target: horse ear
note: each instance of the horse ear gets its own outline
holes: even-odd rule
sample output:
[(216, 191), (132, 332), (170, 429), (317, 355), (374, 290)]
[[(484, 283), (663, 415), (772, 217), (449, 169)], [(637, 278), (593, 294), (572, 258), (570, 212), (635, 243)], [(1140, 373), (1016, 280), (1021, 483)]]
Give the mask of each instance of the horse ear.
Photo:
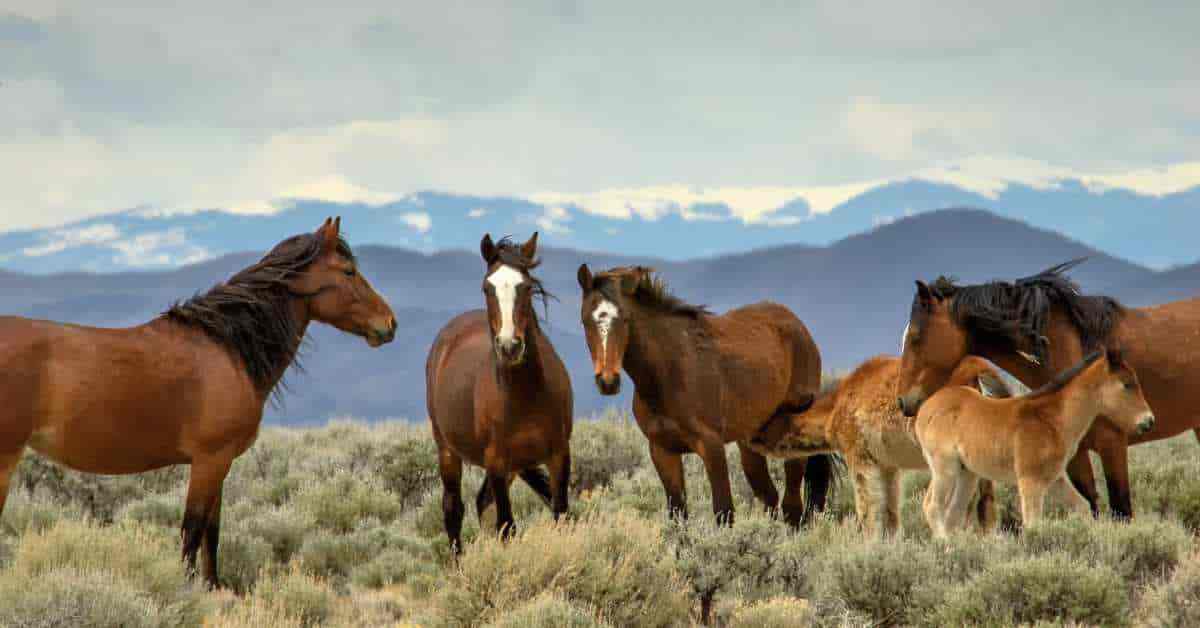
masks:
[(1106, 348), (1106, 357), (1111, 369), (1112, 368), (1119, 368), (1125, 365), (1123, 354), (1120, 348)]
[(483, 260), (489, 265), (493, 263), (497, 257), (498, 254), (496, 246), (489, 234), (485, 234), (482, 239), (480, 245), (480, 250)]
[(577, 280), (582, 290), (586, 293), (592, 289), (594, 281), (593, 275), (586, 263), (582, 263), (577, 272)]
[(340, 225), (340, 216), (336, 221), (327, 217), (321, 227), (316, 231), (316, 235), (321, 239), (321, 246), (323, 251), (327, 251), (334, 250), (338, 244)]
[(936, 301), (940, 301), (941, 299), (925, 282), (918, 280), (915, 281), (917, 292), (917, 299), (923, 306), (930, 306)]
[(533, 260), (536, 254), (538, 238), (538, 232), (534, 232), (529, 240), (521, 246), (521, 252), (523, 257), (528, 260)]

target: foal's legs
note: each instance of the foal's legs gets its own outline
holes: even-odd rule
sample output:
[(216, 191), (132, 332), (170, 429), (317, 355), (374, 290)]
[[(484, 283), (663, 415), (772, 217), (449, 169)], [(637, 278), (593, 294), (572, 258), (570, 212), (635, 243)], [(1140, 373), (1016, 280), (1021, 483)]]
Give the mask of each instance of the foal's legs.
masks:
[[(219, 506), (223, 481), (228, 472), (233, 459), (233, 455), (222, 453), (221, 454), (200, 456), (193, 458), (181, 530), (182, 544), (182, 554), (187, 566), (189, 577), (195, 574), (197, 553), (209, 530), (213, 515)], [(216, 545), (215, 541), (210, 544), (212, 548), (211, 564), (206, 570), (205, 575), (210, 586), (217, 587), (215, 551)], [(215, 537), (219, 531), (214, 530), (210, 533)]]
[(1046, 494), (1050, 484), (1041, 478), (1027, 477), (1018, 477), (1018, 489), (1020, 495), (1023, 527), (1027, 528), (1039, 522), (1043, 516), (1044, 502)]
[(734, 507), (726, 457), (723, 443), (720, 438), (702, 438), (697, 443), (696, 452), (703, 461), (710, 484), (713, 502), (713, 511), (719, 525), (732, 525), (734, 518)]
[(975, 496), (979, 481), (978, 476), (966, 469), (961, 469), (954, 479), (954, 484), (949, 503), (944, 512), (944, 529), (951, 531), (961, 530), (966, 526), (970, 512), (970, 506)]
[(465, 510), (461, 494), (462, 460), (448, 448), (438, 443), (438, 454), (439, 472), (443, 487), (442, 505), (444, 525), (452, 551), (456, 554), (461, 553), (461, 528)]
[(890, 536), (897, 534), (900, 528), (900, 517), (899, 513), (900, 499), (900, 474), (898, 469), (890, 468), (880, 468), (880, 498), (877, 503), (880, 512), (876, 519), (882, 522), (883, 535)]
[(944, 461), (927, 454), (931, 475), (931, 481), (923, 501), (923, 508), (926, 520), (935, 538), (947, 536), (946, 524), (950, 502), (955, 488), (957, 473), (963, 470), (958, 461)]
[(568, 447), (563, 447), (560, 451), (551, 456), (547, 464), (550, 477), (551, 506), (553, 515), (556, 521), (568, 511), (568, 499), (571, 459)]
[(682, 458), (681, 454), (670, 451), (650, 440), (650, 457), (664, 487), (667, 503), (668, 516), (673, 518), (677, 516), (686, 520), (688, 516), (686, 497), (685, 479)]
[(749, 449), (744, 442), (738, 442), (740, 461), (744, 473), (756, 498), (763, 503), (765, 509), (772, 514), (778, 506), (779, 496), (771, 478), (767, 462), (765, 457)]

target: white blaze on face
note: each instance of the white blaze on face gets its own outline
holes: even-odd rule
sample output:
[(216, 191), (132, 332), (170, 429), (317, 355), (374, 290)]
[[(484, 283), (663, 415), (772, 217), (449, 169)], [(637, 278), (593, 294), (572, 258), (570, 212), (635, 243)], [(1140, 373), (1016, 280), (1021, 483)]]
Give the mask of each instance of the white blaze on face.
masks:
[(602, 344), (602, 355), (606, 353), (607, 343), (607, 339), (613, 323), (619, 314), (618, 306), (607, 300), (602, 300), (596, 307), (593, 312), (592, 316), (597, 328)]
[(515, 334), (514, 312), (517, 293), (517, 288), (525, 281), (523, 273), (505, 265), (498, 269), (487, 278), (487, 282), (493, 286), (498, 305), (501, 312), (501, 329), (497, 336), (499, 340), (506, 341), (511, 340)]
[(908, 333), (910, 328), (911, 322), (906, 324), (902, 335), (901, 354), (902, 356), (904, 352), (906, 347)]

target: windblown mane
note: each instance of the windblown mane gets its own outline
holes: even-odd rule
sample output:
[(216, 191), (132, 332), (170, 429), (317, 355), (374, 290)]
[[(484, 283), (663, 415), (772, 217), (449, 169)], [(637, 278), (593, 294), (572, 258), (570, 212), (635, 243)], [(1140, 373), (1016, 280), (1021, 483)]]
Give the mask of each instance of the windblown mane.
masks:
[(532, 271), (541, 265), (541, 260), (536, 258), (531, 259), (524, 256), (521, 250), (521, 246), (513, 241), (510, 236), (505, 236), (496, 243), (496, 257), (494, 261), (514, 268), (523, 271), (530, 284), (531, 293), (534, 298), (542, 301), (544, 317), (548, 316), (548, 301), (551, 299), (558, 300), (553, 294), (547, 291), (541, 281), (532, 275)]
[[(634, 291), (633, 297), (638, 303), (663, 313), (695, 318), (711, 313), (706, 306), (691, 304), (672, 294), (664, 280), (654, 272), (644, 272)], [(619, 278), (629, 272), (646, 270), (641, 268), (615, 268), (597, 276), (597, 289), (607, 298), (612, 301), (618, 301)]]
[(1096, 350), (1084, 357), (1082, 361), (1074, 366), (1060, 373), (1052, 380), (1028, 395), (1029, 399), (1053, 394), (1060, 391), (1076, 377), (1090, 366), (1105, 353), (1103, 350)]
[[(213, 340), (238, 356), (251, 379), (261, 391), (276, 394), (282, 387), (282, 373), (293, 363), (298, 364), (298, 354), (304, 331), (292, 315), (288, 305), (293, 297), (286, 283), (312, 264), (320, 254), (322, 241), (317, 234), (302, 234), (287, 239), (275, 246), (258, 262), (204, 293), (174, 304), (161, 316), (165, 319), (204, 330)], [(352, 263), (356, 258), (348, 244), (339, 237), (336, 251)]]
[(951, 313), (959, 324), (971, 332), (1031, 353), (1042, 361), (1046, 359), (1047, 340), (1044, 334), (1051, 308), (1055, 305), (1062, 306), (1078, 332), (1084, 351), (1091, 351), (1103, 343), (1123, 315), (1124, 307), (1112, 297), (1081, 295), (1078, 286), (1065, 273), (1087, 259), (1080, 258), (1050, 268), (1033, 275), (1010, 282), (996, 281), (982, 284), (962, 286), (956, 284), (954, 279), (941, 276), (929, 287), (939, 296), (951, 299)]

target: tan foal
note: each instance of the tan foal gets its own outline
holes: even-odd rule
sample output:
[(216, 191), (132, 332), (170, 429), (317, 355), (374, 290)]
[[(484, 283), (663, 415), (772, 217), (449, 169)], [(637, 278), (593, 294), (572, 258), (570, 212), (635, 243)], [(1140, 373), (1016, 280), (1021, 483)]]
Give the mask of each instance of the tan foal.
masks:
[(957, 386), (943, 388), (922, 404), (916, 420), (916, 434), (933, 477), (924, 501), (924, 514), (936, 538), (965, 526), (968, 507), (980, 478), (1018, 484), (1024, 525), (1035, 524), (1042, 516), (1045, 496), (1048, 492), (1078, 512), (1089, 512), (1089, 505), (1065, 476), (1065, 468), (1097, 416), (1103, 415), (1128, 434), (1141, 434), (1152, 428), (1155, 419), (1143, 395), (1136, 375), (1116, 351), (1096, 351), (1031, 395), (1006, 399), (986, 398), (973, 388)]

